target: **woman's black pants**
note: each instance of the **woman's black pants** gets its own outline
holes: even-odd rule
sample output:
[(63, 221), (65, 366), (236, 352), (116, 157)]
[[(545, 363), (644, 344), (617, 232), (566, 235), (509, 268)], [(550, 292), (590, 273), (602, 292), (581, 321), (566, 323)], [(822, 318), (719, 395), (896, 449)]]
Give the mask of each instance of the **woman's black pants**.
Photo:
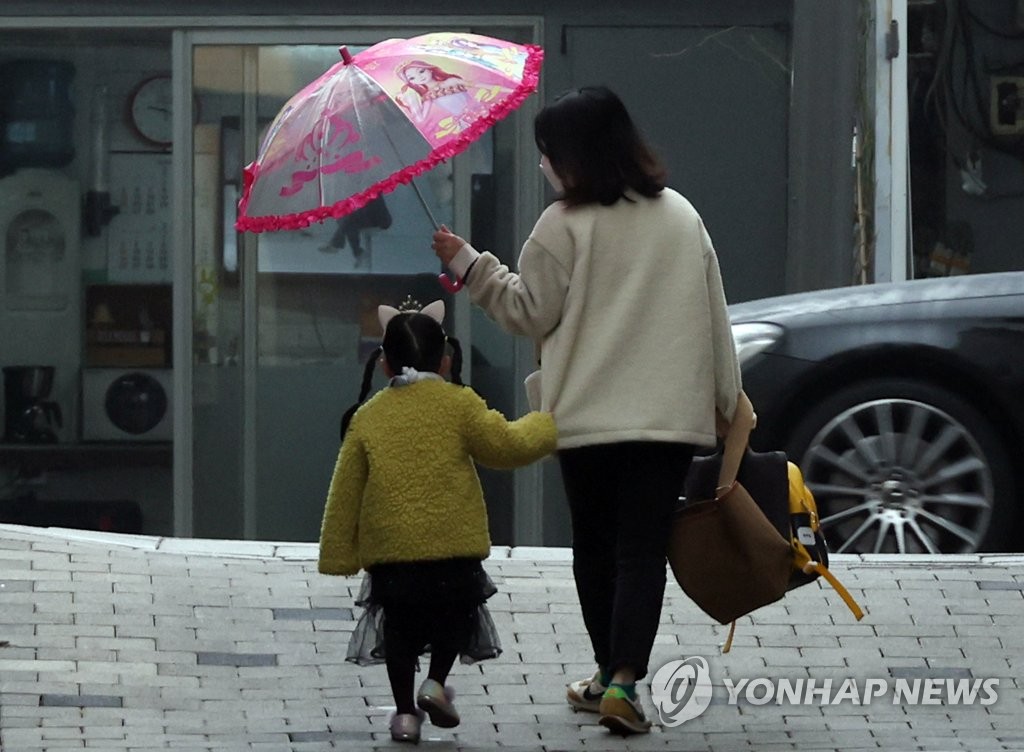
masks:
[(671, 519), (677, 506), (694, 452), (693, 445), (667, 442), (623, 442), (560, 450), (558, 455), (572, 521), (573, 570), (583, 617), (598, 665), (612, 674), (620, 668), (632, 668), (638, 680), (645, 677), (660, 619), (666, 581), (666, 558)]

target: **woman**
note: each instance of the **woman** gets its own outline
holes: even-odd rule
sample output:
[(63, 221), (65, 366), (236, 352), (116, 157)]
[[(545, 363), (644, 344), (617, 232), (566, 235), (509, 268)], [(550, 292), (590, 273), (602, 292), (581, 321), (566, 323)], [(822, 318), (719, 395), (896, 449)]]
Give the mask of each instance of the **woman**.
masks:
[(666, 578), (666, 550), (671, 518), (696, 446), (716, 444), (716, 409), (730, 421), (742, 386), (716, 254), (700, 216), (686, 199), (665, 185), (665, 170), (640, 136), (621, 100), (605, 87), (585, 87), (568, 92), (537, 114), (534, 138), (542, 155), (541, 168), (559, 197), (540, 217), (520, 254), (518, 275), (489, 253), (480, 253), (444, 228), (433, 234), (433, 247), (439, 258), (464, 280), (472, 300), (507, 331), (533, 337), (541, 354), (540, 409), (553, 412), (558, 429), (558, 455), (572, 521), (575, 582), (598, 668), (594, 676), (568, 685), (567, 700), (577, 709), (601, 713), (601, 724), (622, 734), (646, 732), (650, 728), (636, 693), (636, 682), (644, 677), (659, 622)]

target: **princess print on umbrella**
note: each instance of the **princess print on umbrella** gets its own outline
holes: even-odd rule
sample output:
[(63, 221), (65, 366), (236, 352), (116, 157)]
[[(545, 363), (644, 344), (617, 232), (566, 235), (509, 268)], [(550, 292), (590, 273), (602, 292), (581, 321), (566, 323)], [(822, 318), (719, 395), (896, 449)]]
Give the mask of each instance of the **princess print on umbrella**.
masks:
[(439, 139), (451, 134), (461, 132), (474, 123), (481, 114), (487, 112), (489, 101), (510, 90), (499, 85), (481, 85), (422, 60), (411, 60), (400, 65), (396, 72), (403, 85), (396, 100), (424, 130)]

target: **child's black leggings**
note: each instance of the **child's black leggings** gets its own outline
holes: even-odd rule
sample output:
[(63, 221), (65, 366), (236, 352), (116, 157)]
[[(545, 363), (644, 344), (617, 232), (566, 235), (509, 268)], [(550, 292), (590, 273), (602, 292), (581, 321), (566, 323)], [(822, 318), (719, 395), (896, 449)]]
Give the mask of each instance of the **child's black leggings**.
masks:
[(444, 685), (458, 655), (466, 647), (472, 633), (478, 605), (474, 603), (454, 602), (426, 605), (412, 605), (389, 603), (384, 605), (384, 633), (386, 649), (386, 666), (398, 713), (415, 713), (414, 685), (417, 661), (424, 649), (429, 645), (431, 658), (427, 677)]

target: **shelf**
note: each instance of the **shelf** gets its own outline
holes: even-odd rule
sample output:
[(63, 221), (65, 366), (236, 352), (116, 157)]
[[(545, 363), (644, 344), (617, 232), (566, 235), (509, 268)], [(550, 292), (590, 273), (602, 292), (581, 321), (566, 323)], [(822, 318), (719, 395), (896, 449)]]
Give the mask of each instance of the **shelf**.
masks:
[(24, 471), (52, 471), (84, 470), (113, 467), (172, 467), (172, 442), (90, 442), (85, 443), (41, 444), (0, 444), (0, 466), (17, 466)]

